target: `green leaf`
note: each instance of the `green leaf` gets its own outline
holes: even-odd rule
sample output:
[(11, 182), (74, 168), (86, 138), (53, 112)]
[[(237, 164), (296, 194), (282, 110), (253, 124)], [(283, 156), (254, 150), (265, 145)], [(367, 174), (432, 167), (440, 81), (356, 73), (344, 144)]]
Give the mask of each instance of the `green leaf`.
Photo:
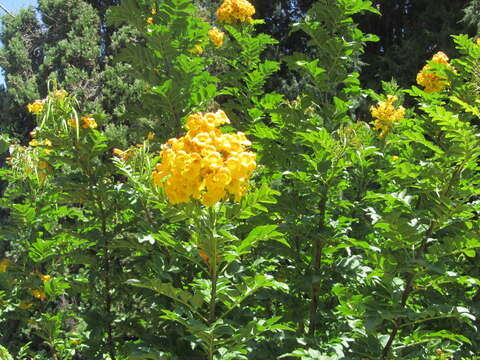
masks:
[(145, 344), (139, 343), (141, 344), (134, 344), (130, 343), (125, 346), (125, 352), (129, 360), (161, 360), (165, 359), (165, 354)]
[(439, 330), (441, 331), (427, 333), (422, 336), (422, 337), (427, 338), (436, 338), (447, 339), (455, 342), (461, 344), (466, 343), (471, 345), (472, 344), (470, 340), (466, 337), (463, 335), (453, 333), (447, 330)]
[(0, 154), (1, 154), (7, 151), (9, 147), (10, 141), (8, 135), (4, 134), (0, 134)]
[(161, 295), (166, 296), (188, 307), (196, 312), (195, 310), (201, 307), (204, 303), (203, 299), (197, 294), (195, 295), (185, 290), (174, 287), (172, 283), (165, 283), (160, 280), (156, 279), (144, 280), (131, 279), (126, 282), (133, 286), (150, 289)]
[(237, 251), (240, 255), (248, 253), (257, 243), (261, 241), (272, 240), (278, 241), (288, 247), (291, 247), (285, 239), (282, 233), (276, 231), (278, 225), (261, 225), (263, 226), (258, 226), (251, 230), (247, 237), (243, 240), (237, 248)]
[(0, 360), (13, 360), (13, 358), (10, 354), (6, 348), (1, 345), (0, 346)]

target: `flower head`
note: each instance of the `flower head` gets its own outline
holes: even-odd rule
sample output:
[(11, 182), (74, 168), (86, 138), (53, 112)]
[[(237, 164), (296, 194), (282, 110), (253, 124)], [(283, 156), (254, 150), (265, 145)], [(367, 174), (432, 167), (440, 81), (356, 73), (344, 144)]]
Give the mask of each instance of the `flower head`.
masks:
[(30, 113), (38, 114), (41, 113), (44, 107), (44, 104), (45, 100), (35, 100), (34, 102), (27, 105), (27, 108)]
[(67, 91), (63, 89), (58, 89), (60, 90), (56, 90), (53, 95), (54, 95), (55, 98), (62, 100), (68, 95)]
[(148, 17), (146, 20), (147, 24), (152, 25), (154, 24), (153, 17)]
[[(417, 75), (416, 81), (419, 85), (424, 86), (424, 91), (428, 93), (439, 92), (446, 86), (449, 84), (448, 80), (436, 74), (432, 71), (431, 66), (427, 64), (422, 69)], [(450, 68), (449, 59), (445, 53), (441, 52), (437, 52), (437, 53), (433, 55), (431, 61), (435, 63), (442, 64)]]
[(378, 102), (377, 107), (372, 106), (370, 109), (372, 117), (375, 119), (373, 123), (376, 130), (380, 130), (381, 132), (379, 136), (382, 138), (390, 132), (393, 127), (394, 123), (401, 121), (404, 118), (405, 110), (403, 106), (396, 107), (392, 104), (397, 100), (397, 96), (388, 95), (386, 101)]
[(39, 141), (36, 139), (32, 139), (29, 143), (30, 146), (35, 147), (39, 145)]
[(50, 275), (46, 275), (40, 274), (38, 275), (40, 279), (44, 282), (50, 281), (51, 280), (51, 276)]
[(68, 121), (68, 123), (71, 127), (76, 128), (77, 124), (76, 119), (74, 118), (70, 118)]
[(42, 160), (38, 163), (38, 168), (43, 170), (48, 168), (49, 166), (49, 165), (46, 161)]
[(124, 161), (128, 159), (132, 154), (132, 148), (130, 148), (124, 151), (120, 149), (116, 148), (113, 148), (112, 151), (114, 154), (119, 156), (122, 161)]
[(208, 34), (213, 44), (217, 47), (221, 47), (223, 43), (225, 33), (221, 31), (216, 27), (213, 27), (213, 28), (209, 30)]
[(93, 115), (87, 115), (81, 118), (82, 123), (83, 121), (82, 127), (86, 129), (88, 128), (92, 129), (97, 128), (97, 124), (95, 120), (92, 116)]
[(31, 291), (31, 294), (37, 299), (42, 301), (46, 299), (47, 295), (46, 294), (43, 290), (39, 289), (35, 289)]
[(255, 8), (251, 3), (246, 0), (225, 0), (217, 10), (216, 14), (219, 21), (224, 23), (231, 24), (237, 22), (250, 22), (253, 20), (252, 17), (255, 13)]
[(243, 133), (229, 134), (223, 134), (217, 127), (230, 122), (225, 113), (220, 110), (215, 113), (196, 113), (189, 116), (186, 124), (187, 134), (179, 139), (173, 138), (168, 140), (160, 153), (161, 159), (152, 175), (154, 184), (164, 188), (169, 201), (173, 204), (189, 202), (193, 199), (200, 200), (205, 206), (211, 206), (225, 198), (230, 194), (234, 196), (235, 201), (239, 201), (247, 189), (247, 182), (256, 167), (255, 154), (246, 150), (250, 144)]
[(196, 46), (188, 51), (191, 53), (198, 54), (202, 54), (204, 51), (202, 46), (198, 44), (196, 45), (194, 45)]

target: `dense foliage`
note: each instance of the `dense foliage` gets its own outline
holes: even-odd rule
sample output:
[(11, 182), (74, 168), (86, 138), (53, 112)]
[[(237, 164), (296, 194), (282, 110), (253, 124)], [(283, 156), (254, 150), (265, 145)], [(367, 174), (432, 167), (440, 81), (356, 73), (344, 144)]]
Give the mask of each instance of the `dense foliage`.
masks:
[(135, 86), (133, 78), (128, 75), (129, 66), (125, 64), (113, 63), (113, 56), (128, 38), (128, 29), (106, 28), (100, 12), (84, 1), (39, 0), (37, 12), (32, 8), (20, 11), (17, 16), (4, 15), (0, 39), (4, 45), (0, 55), (0, 63), (5, 75), (6, 90), (4, 88), (0, 125), (0, 129), (8, 132), (23, 140), (34, 125), (32, 116), (26, 111), (25, 104), (32, 99), (45, 97), (48, 91), (47, 81), (54, 80), (80, 100), (89, 111), (103, 111), (118, 121), (125, 111), (125, 104), (134, 102), (140, 92), (139, 85)]
[[(31, 10), (22, 13), (3, 28), (9, 97), (22, 107), (15, 119), (35, 119), (27, 146), (15, 138), (25, 125), (9, 128), (0, 136), (0, 151), (8, 157), (0, 175), (7, 184), (0, 205), (6, 214), (0, 232), (0, 359), (8, 359), (173, 359), (473, 359), (480, 354), (479, 320), (480, 272), (478, 267), (480, 192), (480, 40), (465, 34), (445, 37), (417, 52), (399, 81), (380, 81), (385, 73), (397, 78), (397, 69), (381, 68), (380, 79), (363, 70), (366, 48), (393, 41), (363, 32), (360, 19), (380, 16), (383, 7), (366, 0), (323, 0), (285, 3), (295, 21), (280, 38), (258, 14), (267, 9), (244, 0), (227, 0), (215, 3), (187, 0), (129, 0), (96, 2), (66, 1), (79, 11), (67, 11), (58, 0), (41, 0), (42, 25)], [(41, 45), (41, 54), (26, 52), (25, 33), (12, 30), (27, 26)], [(474, 1), (465, 7), (464, 22), (475, 24)], [(128, 71), (131, 86), (117, 78), (116, 68)], [(89, 44), (76, 37), (75, 26), (88, 32)], [(67, 18), (61, 30), (52, 19)], [(13, 86), (17, 75), (23, 86)]]

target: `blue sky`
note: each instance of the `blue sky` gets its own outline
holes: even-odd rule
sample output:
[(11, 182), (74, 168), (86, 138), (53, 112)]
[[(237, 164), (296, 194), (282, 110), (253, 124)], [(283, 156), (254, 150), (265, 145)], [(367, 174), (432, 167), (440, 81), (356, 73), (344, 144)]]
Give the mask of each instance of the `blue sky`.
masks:
[[(1, 4), (11, 12), (18, 12), (19, 9), (28, 7), (28, 6), (32, 5), (36, 6), (36, 0), (0, 0), (0, 4)], [(2, 16), (4, 12), (2, 10)]]
[[(3, 5), (6, 9), (12, 13), (17, 13), (21, 8), (25, 8), (31, 5), (36, 6), (37, 1), (35, 0), (0, 0), (0, 4)], [(2, 73), (0, 71), (0, 84), (4, 84), (4, 78)], [(1, 9), (0, 10), (0, 14), (3, 15), (6, 13)]]

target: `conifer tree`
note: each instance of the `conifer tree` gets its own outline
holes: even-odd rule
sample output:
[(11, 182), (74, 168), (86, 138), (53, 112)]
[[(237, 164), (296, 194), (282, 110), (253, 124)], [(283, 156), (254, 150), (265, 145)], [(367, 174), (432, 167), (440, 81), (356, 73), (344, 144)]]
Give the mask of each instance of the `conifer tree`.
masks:
[(85, 110), (93, 112), (105, 112), (117, 119), (124, 111), (123, 104), (127, 98), (136, 99), (132, 95), (135, 91), (129, 84), (133, 83), (128, 74), (128, 66), (121, 64), (113, 64), (112, 55), (122, 42), (122, 32), (115, 32), (113, 28), (106, 28), (102, 21), (106, 9), (111, 2), (95, 2), (96, 8), (83, 0), (39, 0), (37, 11), (31, 7), (14, 16), (3, 16), (3, 27), (0, 36), (4, 46), (0, 54), (0, 65), (4, 71), (6, 86), (3, 95), (2, 108), (0, 120), (0, 129), (14, 134), (22, 139), (32, 128), (31, 115), (26, 112), (25, 105), (33, 99), (45, 97), (47, 90), (46, 85), (48, 80), (55, 79), (59, 85), (77, 97)]

